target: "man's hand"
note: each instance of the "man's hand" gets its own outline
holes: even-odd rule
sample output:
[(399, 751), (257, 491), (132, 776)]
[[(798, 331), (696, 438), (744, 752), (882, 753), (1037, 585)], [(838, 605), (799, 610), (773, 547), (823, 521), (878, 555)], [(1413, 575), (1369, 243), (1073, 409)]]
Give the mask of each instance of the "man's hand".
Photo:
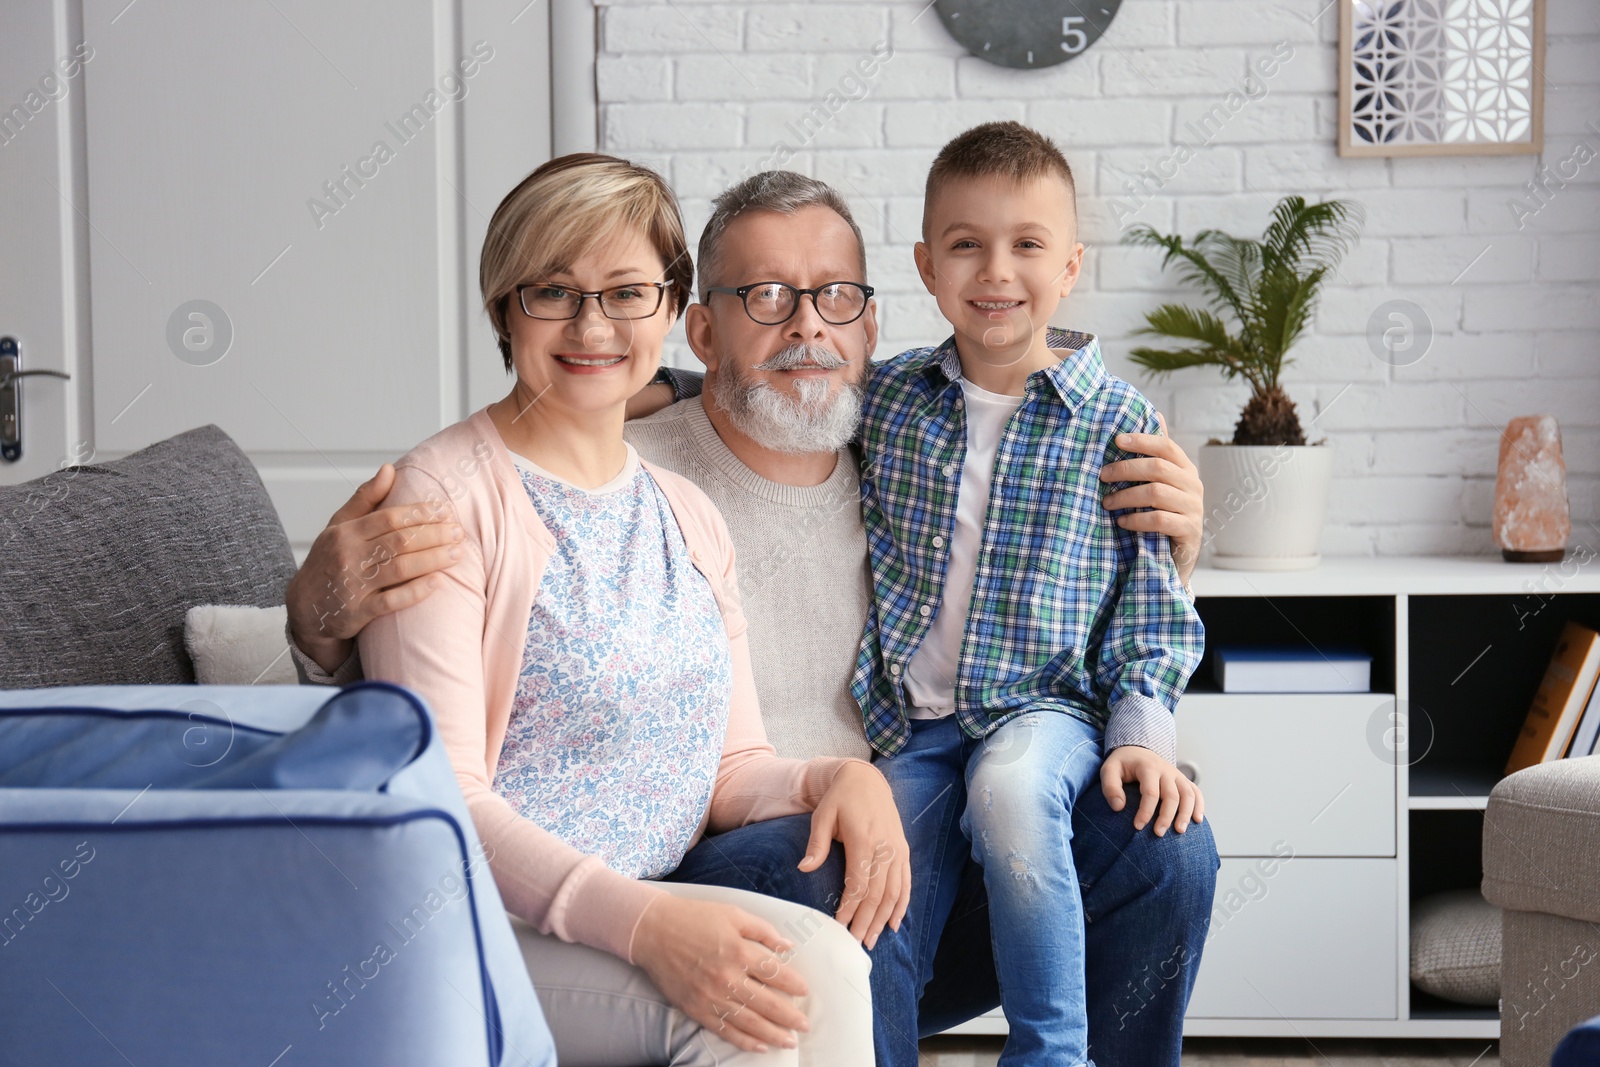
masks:
[(1123, 784), (1136, 781), (1141, 791), (1141, 802), (1134, 819), (1134, 828), (1139, 831), (1155, 816), (1154, 834), (1162, 837), (1169, 826), (1181, 834), (1186, 832), (1192, 816), (1194, 822), (1203, 822), (1204, 802), (1200, 789), (1169, 762), (1151, 750), (1132, 745), (1115, 748), (1104, 760), (1100, 774), (1103, 792), (1112, 811), (1121, 811), (1127, 802)]
[(836, 917), (869, 950), (873, 948), (885, 924), (897, 931), (908, 907), (911, 882), (909, 848), (891, 789), (880, 771), (868, 764), (853, 762), (843, 765), (812, 815), (810, 840), (805, 855), (798, 865), (801, 871), (813, 871), (826, 859), (834, 839), (844, 845), (846, 868), (844, 892)]
[(304, 563), (289, 584), (286, 597), (291, 633), (297, 646), (331, 674), (349, 656), (355, 636), (372, 619), (408, 607), (429, 595), (443, 579), (432, 576), (460, 559), (462, 532), (443, 505), (423, 503), (378, 507), (394, 485), (394, 466), (386, 463), (336, 512), (314, 542)]
[(1104, 497), (1103, 506), (1109, 510), (1146, 507), (1157, 509), (1149, 512), (1130, 512), (1115, 519), (1123, 529), (1164, 533), (1170, 538), (1172, 555), (1182, 581), (1187, 585), (1199, 557), (1204, 519), (1203, 486), (1196, 467), (1180, 446), (1167, 435), (1164, 416), (1157, 414), (1163, 434), (1122, 433), (1115, 441), (1119, 448), (1151, 458), (1127, 459), (1104, 465), (1099, 476), (1105, 482), (1129, 481), (1145, 483), (1121, 489)]
[(734, 905), (664, 895), (648, 906), (635, 930), (632, 955), (666, 999), (700, 1025), (746, 1051), (767, 1052), (769, 1045), (796, 1048), (795, 1030), (809, 1030), (809, 1022), (791, 998), (808, 995), (806, 982), (779, 957), (795, 948), (771, 924)]

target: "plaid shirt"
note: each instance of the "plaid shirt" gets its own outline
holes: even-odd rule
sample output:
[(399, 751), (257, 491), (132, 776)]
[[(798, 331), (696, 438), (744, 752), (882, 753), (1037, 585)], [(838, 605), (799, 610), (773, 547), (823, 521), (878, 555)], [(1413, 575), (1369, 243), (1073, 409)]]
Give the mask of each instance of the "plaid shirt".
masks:
[[(965, 734), (979, 738), (1025, 710), (1060, 710), (1106, 729), (1105, 751), (1133, 742), (1175, 758), (1175, 728), (1171, 711), (1203, 653), (1203, 624), (1181, 584), (1165, 535), (1123, 530), (1101, 503), (1102, 494), (1133, 483), (1100, 483), (1101, 465), (1131, 456), (1112, 443), (1121, 432), (1160, 433), (1152, 404), (1131, 385), (1107, 373), (1093, 335), (1051, 329), (1050, 347), (1067, 350), (1059, 364), (1028, 376), (1023, 401), (1000, 440), (955, 689), (955, 714)], [(862, 501), (875, 594), (852, 684), (873, 748), (889, 756), (909, 740), (903, 675), (939, 608), (954, 528), (966, 440), (960, 361), (952, 339), (937, 347), (911, 350), (875, 368), (864, 403)]]

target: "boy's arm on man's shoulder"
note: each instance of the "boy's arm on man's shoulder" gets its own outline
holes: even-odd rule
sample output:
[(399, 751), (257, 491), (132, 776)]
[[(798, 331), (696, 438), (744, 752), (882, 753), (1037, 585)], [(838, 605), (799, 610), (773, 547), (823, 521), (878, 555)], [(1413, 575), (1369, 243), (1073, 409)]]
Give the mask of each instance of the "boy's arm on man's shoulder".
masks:
[(665, 384), (671, 388), (674, 402), (701, 395), (703, 391), (704, 372), (671, 367), (662, 366), (652, 380), (652, 384)]

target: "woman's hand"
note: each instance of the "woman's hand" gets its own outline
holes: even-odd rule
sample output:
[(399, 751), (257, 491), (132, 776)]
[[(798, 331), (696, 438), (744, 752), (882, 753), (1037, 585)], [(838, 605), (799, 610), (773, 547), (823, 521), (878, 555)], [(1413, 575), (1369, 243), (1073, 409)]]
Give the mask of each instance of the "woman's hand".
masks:
[(911, 881), (909, 848), (892, 791), (880, 771), (865, 762), (844, 763), (813, 813), (807, 853), (798, 866), (803, 871), (815, 870), (827, 857), (833, 839), (844, 845), (846, 868), (844, 895), (835, 917), (869, 950), (873, 948), (885, 924), (897, 931), (908, 907)]
[(804, 980), (781, 957), (795, 948), (769, 923), (736, 906), (666, 895), (648, 905), (634, 934), (632, 957), (667, 999), (697, 1023), (745, 1051), (767, 1052), (770, 1045), (796, 1048), (795, 1030), (809, 1031), (809, 1022), (792, 1000), (809, 992)]
[(1183, 834), (1191, 822), (1204, 822), (1204, 799), (1200, 789), (1172, 764), (1153, 751), (1137, 746), (1127, 745), (1116, 748), (1105, 757), (1100, 774), (1103, 793), (1113, 811), (1121, 811), (1126, 803), (1124, 783), (1136, 782), (1140, 786), (1141, 802), (1134, 819), (1134, 830), (1140, 830), (1156, 816), (1153, 833), (1159, 838), (1170, 827)]
[(1187, 585), (1198, 559), (1203, 529), (1203, 487), (1196, 467), (1181, 447), (1167, 435), (1165, 419), (1157, 412), (1163, 435), (1132, 433), (1117, 436), (1117, 447), (1152, 458), (1127, 459), (1104, 465), (1099, 476), (1105, 482), (1129, 481), (1145, 483), (1115, 491), (1104, 498), (1103, 506), (1109, 510), (1146, 507), (1157, 510), (1124, 514), (1115, 519), (1123, 529), (1164, 533), (1170, 538), (1172, 555), (1182, 581)]

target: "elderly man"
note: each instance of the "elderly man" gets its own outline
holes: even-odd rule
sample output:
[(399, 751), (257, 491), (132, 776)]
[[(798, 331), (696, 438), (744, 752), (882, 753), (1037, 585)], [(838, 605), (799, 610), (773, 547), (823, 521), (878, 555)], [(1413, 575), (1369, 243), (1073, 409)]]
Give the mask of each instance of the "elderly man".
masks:
[[(790, 172), (768, 172), (746, 180), (720, 197), (700, 243), (700, 298), (684, 319), (689, 342), (705, 366), (704, 391), (629, 424), (626, 436), (642, 456), (694, 480), (723, 512), (735, 544), (760, 704), (770, 739), (782, 756), (871, 755), (850, 682), (871, 597), (853, 437), (878, 329), (860, 233), (840, 194), (822, 183)], [(970, 860), (952, 912), (938, 914), (925, 885), (937, 852), (970, 846), (955, 833), (917, 824), (928, 802), (911, 784), (895, 782), (896, 796), (911, 848), (912, 896), (899, 929), (884, 929), (892, 903), (861, 890), (877, 880), (844, 870), (842, 849), (830, 846), (831, 828), (799, 816), (758, 823), (704, 841), (670, 878), (758, 890), (838, 914), (870, 951), (879, 1064), (916, 1064), (918, 1033), (935, 1033), (999, 1004), (981, 874)], [(1155, 792), (1130, 781), (1125, 798), (1090, 792), (1075, 810), (1072, 846), (1085, 894), (1091, 1048), (1100, 1066), (1178, 1064), (1184, 1011), (1206, 935), (1218, 857), (1207, 824), (1177, 825)], [(348, 681), (360, 675), (350, 642), (366, 621), (429, 595), (432, 572), (450, 565), (454, 533), (446, 524), (422, 522), (407, 508), (376, 508), (393, 476), (387, 466), (332, 518), (289, 590), (290, 628), (303, 674), (317, 681)], [(1200, 534), (1200, 485), (1190, 461), (1170, 438), (1135, 434), (1118, 445), (1148, 457), (1106, 465), (1104, 482), (1143, 482), (1108, 495), (1103, 503), (1125, 528), (1167, 533), (1185, 582), (1194, 564)], [(635, 405), (642, 413), (695, 389), (695, 377), (667, 371)]]

